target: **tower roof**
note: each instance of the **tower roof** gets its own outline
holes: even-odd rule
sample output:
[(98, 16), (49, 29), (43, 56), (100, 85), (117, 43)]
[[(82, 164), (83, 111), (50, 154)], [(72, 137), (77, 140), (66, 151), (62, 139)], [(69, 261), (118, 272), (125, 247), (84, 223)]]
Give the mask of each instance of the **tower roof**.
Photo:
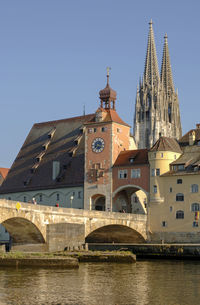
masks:
[(173, 80), (171, 67), (170, 60), (168, 45), (168, 39), (167, 34), (165, 34), (164, 39), (164, 43), (163, 54), (161, 72), (161, 81), (166, 92), (173, 92), (175, 91), (174, 88)]
[(160, 78), (159, 73), (157, 57), (156, 50), (154, 35), (153, 28), (152, 23), (153, 25), (152, 19), (149, 23), (149, 30), (148, 41), (146, 57), (144, 73), (144, 81), (149, 84), (152, 85), (154, 85), (158, 83)]
[(101, 106), (102, 108), (104, 103), (104, 108), (109, 109), (111, 109), (111, 103), (112, 101), (113, 106), (112, 108), (115, 109), (115, 102), (117, 94), (116, 91), (111, 88), (109, 82), (109, 72), (110, 68), (107, 68), (107, 83), (105, 88), (99, 91), (100, 98), (101, 102)]
[(173, 152), (182, 153), (182, 151), (176, 139), (174, 138), (164, 137), (160, 137), (152, 147), (150, 150), (151, 151), (169, 151)]

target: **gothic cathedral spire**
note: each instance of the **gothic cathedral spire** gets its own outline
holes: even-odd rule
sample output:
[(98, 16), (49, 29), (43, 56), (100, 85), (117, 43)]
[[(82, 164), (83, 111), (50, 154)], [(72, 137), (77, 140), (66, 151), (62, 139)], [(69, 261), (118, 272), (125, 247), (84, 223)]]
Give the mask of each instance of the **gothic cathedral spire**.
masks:
[(159, 80), (160, 80), (159, 73), (157, 58), (155, 43), (153, 28), (152, 23), (153, 25), (152, 19), (149, 24), (149, 30), (148, 41), (146, 57), (144, 73), (144, 80), (147, 84), (152, 86), (156, 84), (158, 84)]
[(177, 93), (175, 93), (170, 62), (167, 36), (165, 36), (161, 73), (161, 77), (159, 74), (154, 35), (152, 24), (152, 19), (149, 24), (149, 30), (148, 41), (143, 80), (139, 85), (139, 89), (137, 91), (135, 107), (134, 126), (134, 134), (135, 142), (138, 148), (151, 148), (160, 136), (165, 136), (179, 139), (182, 133), (181, 128), (179, 105)]
[(167, 34), (165, 34), (164, 39), (164, 43), (163, 54), (161, 70), (161, 82), (166, 93), (171, 93), (175, 91), (174, 88), (172, 73), (170, 61), (169, 51), (168, 46), (168, 39)]

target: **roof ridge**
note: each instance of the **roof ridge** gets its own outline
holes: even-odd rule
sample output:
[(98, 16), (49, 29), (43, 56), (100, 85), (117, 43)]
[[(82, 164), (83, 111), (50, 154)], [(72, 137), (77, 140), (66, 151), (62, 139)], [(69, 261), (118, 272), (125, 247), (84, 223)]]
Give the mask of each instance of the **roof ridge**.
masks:
[(94, 113), (91, 114), (79, 116), (68, 118), (57, 120), (43, 122), (37, 123), (36, 122), (33, 126), (37, 127), (38, 126), (45, 125), (54, 124), (60, 122), (64, 122), (74, 120), (78, 120), (82, 118), (85, 118), (86, 119), (91, 117), (95, 115)]

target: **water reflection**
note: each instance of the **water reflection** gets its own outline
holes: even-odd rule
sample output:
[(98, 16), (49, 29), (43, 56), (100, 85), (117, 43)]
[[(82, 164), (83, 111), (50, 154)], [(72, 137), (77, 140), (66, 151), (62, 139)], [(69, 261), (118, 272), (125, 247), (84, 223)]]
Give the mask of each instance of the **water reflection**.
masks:
[(200, 278), (200, 262), (182, 261), (155, 261), (139, 261), (135, 264), (81, 264), (79, 270), (69, 270), (21, 269), (16, 270), (8, 269), (0, 269), (0, 305), (9, 304), (16, 305), (48, 304), (99, 305), (103, 304), (114, 305), (179, 305), (199, 304), (200, 292), (199, 286)]

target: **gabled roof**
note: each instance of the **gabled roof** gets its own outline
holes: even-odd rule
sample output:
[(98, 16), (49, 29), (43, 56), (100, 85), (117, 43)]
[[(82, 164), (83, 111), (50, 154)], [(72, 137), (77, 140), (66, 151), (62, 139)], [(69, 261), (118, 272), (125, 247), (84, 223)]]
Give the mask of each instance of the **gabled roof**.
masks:
[(113, 166), (132, 166), (137, 165), (148, 164), (148, 150), (146, 149), (141, 149), (137, 150), (129, 150), (120, 152), (120, 153)]
[[(113, 109), (109, 109), (99, 108), (98, 109), (99, 112), (100, 110), (105, 113), (106, 113), (105, 117), (101, 122), (101, 123), (108, 122), (113, 122), (123, 125), (130, 127), (130, 125), (129, 125), (122, 120), (119, 116), (117, 112)], [(91, 123), (95, 123), (96, 121), (95, 122), (95, 117), (90, 121), (85, 123), (87, 124)], [(98, 123), (99, 125), (99, 122)]]
[(9, 171), (9, 168), (0, 168), (0, 174), (3, 178), (4, 179), (5, 179)]
[[(61, 187), (83, 185), (84, 181), (84, 143), (83, 124), (93, 118), (95, 114), (88, 115), (66, 119), (34, 124), (11, 168), (6, 179), (2, 184), (0, 193), (5, 193), (53, 188), (57, 188)], [(52, 167), (53, 161), (60, 161), (60, 171), (57, 179), (53, 180), (52, 177)]]
[[(192, 129), (189, 131), (179, 139), (179, 142), (181, 146), (185, 146), (189, 145), (189, 134), (192, 134), (190, 133), (195, 132), (195, 140), (194, 144), (196, 144), (196, 142), (200, 140), (200, 127), (195, 128), (197, 129)], [(199, 126), (199, 124), (196, 125)]]
[(173, 152), (182, 153), (182, 151), (176, 139), (167, 137), (160, 137), (152, 147), (150, 150), (151, 151), (169, 151)]

